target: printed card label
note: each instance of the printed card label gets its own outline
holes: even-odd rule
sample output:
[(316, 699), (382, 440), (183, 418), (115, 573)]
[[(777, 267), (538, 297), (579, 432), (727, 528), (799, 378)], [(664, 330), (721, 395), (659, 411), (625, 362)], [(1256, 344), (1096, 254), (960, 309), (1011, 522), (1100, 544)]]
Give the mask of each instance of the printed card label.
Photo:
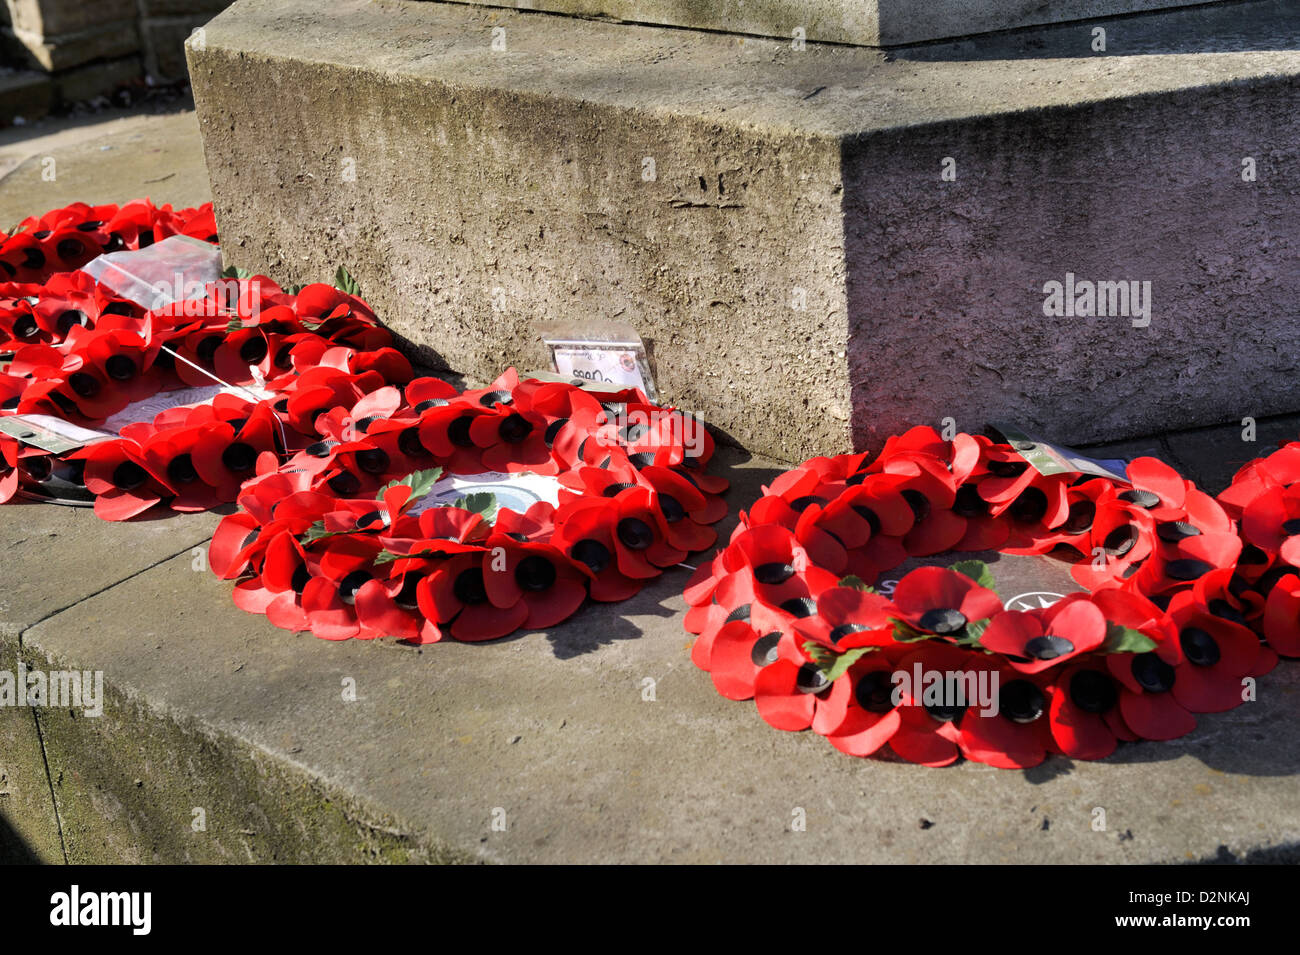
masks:
[(992, 428), (999, 432), (1017, 453), (1041, 474), (1050, 475), (1071, 472), (1077, 472), (1127, 484), (1126, 462), (1115, 459), (1093, 459), (1071, 448), (1050, 443), (1029, 435), (1012, 425), (992, 424)]
[(76, 450), (92, 442), (113, 438), (115, 434), (84, 428), (55, 417), (39, 414), (0, 416), (0, 431), (25, 443), (56, 454), (61, 454)]
[(583, 347), (560, 346), (554, 348), (554, 359), (558, 374), (582, 379), (598, 384), (609, 384), (621, 387), (634, 387), (646, 390), (646, 384), (638, 366), (637, 357), (633, 350), (616, 347), (602, 348), (593, 346)]
[(409, 513), (419, 513), (431, 507), (450, 505), (460, 498), (475, 493), (489, 492), (495, 495), (498, 507), (522, 514), (531, 506), (541, 500), (558, 506), (561, 486), (557, 478), (526, 472), (509, 473), (497, 472), (486, 472), (472, 475), (451, 475), (441, 478), (433, 487), (429, 494), (412, 506)]

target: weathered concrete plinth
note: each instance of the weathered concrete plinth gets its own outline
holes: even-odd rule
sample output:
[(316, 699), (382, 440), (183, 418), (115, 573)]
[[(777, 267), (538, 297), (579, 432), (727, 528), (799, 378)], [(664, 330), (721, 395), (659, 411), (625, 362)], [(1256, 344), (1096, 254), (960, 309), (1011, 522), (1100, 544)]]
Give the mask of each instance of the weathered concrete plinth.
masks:
[(618, 20), (627, 22), (679, 26), (772, 37), (780, 37), (881, 47), (1040, 25), (1209, 3), (1215, 0), (802, 0), (796, 4), (783, 0), (709, 0), (683, 3), (679, 0), (455, 0), (484, 5)]
[[(888, 433), (952, 416), (967, 431), (1004, 418), (1076, 444), (1300, 409), (1297, 178), (1300, 155), (1300, 3), (1273, 0), (1110, 21), (1106, 56), (1091, 52), (1088, 31), (1070, 25), (896, 53), (811, 44), (798, 53), (789, 43), (404, 0), (241, 0), (207, 26), (205, 48), (188, 52), (223, 245), (229, 261), (292, 281), (320, 280), (346, 262), (379, 313), (429, 363), (488, 379), (509, 363), (540, 368), (546, 357), (534, 330), (539, 320), (619, 317), (651, 340), (661, 391), (752, 450), (788, 460), (879, 444)], [(1130, 318), (1045, 317), (1044, 285), (1070, 273), (1082, 280), (1151, 282), (1151, 325), (1135, 328)]]

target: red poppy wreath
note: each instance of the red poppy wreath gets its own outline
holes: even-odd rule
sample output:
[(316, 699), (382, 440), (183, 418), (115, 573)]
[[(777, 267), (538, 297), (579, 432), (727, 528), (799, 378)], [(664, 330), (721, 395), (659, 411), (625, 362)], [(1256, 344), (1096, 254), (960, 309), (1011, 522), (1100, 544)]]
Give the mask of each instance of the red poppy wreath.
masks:
[(714, 445), (703, 425), (673, 409), (656, 406), (638, 389), (598, 391), (520, 377), (511, 369), (486, 388), (461, 391), (438, 378), (417, 378), (342, 269), (338, 288), (319, 283), (288, 291), (264, 276), (228, 278), (202, 287), (198, 295), (151, 311), (114, 293), (79, 268), (102, 251), (135, 250), (177, 233), (214, 241), (211, 207), (177, 213), (141, 202), (121, 208), (74, 205), (25, 222), (0, 244), (0, 265), (14, 280), (0, 285), (0, 349), (9, 359), (0, 376), (0, 415), (86, 429), (84, 447), (61, 454), (0, 433), (0, 502), (17, 494), (85, 496), (104, 520), (126, 520), (157, 506), (192, 512), (234, 502), (239, 510), (221, 520), (210, 549), (210, 564), (218, 575), (235, 580), (235, 602), (281, 627), (332, 639), (392, 636), (423, 644), (439, 637), (486, 641), (522, 628), (550, 627), (574, 613), (585, 600), (619, 601), (717, 538), (710, 526), (724, 516), (726, 480), (706, 473)]
[[(238, 496), (241, 512), (223, 519), (211, 544), (211, 566), (224, 577), (236, 578), (235, 603), (285, 629), (308, 630), (325, 640), (390, 635), (419, 644), (447, 635), (466, 641), (490, 640), (523, 628), (547, 628), (571, 616), (585, 600), (620, 601), (634, 595), (649, 580), (717, 541), (710, 525), (724, 516), (726, 481), (704, 470), (714, 448), (703, 427), (678, 412), (653, 406), (637, 389), (595, 395), (566, 383), (521, 380), (512, 369), (487, 388), (460, 392), (439, 379), (416, 379), (403, 390), (384, 386), (315, 418), (320, 439), (245, 483)], [(522, 476), (535, 483), (550, 482), (554, 495), (505, 508), (491, 489)], [(448, 473), (459, 483), (431, 507)]]
[[(928, 427), (887, 440), (881, 454), (815, 458), (777, 478), (741, 520), (728, 545), (695, 573), (686, 590), (693, 660), (729, 700), (754, 700), (761, 718), (781, 731), (813, 730), (847, 755), (866, 756), (886, 749), (911, 762), (938, 767), (964, 757), (1004, 768), (1032, 767), (1054, 752), (1078, 759), (1104, 759), (1122, 741), (1167, 740), (1192, 731), (1196, 714), (1225, 711), (1248, 699), (1251, 679), (1272, 670), (1279, 654), (1300, 655), (1300, 570), (1300, 484), (1300, 444), (1245, 470), (1221, 504), (1154, 458), (1137, 458), (1127, 468), (1128, 483), (1076, 473), (1042, 474), (1008, 444), (962, 433), (947, 441)], [(1062, 557), (1081, 591), (1034, 609), (1007, 609), (987, 565), (977, 560), (914, 568), (886, 592), (867, 585), (902, 563), (955, 551)], [(1244, 512), (1247, 555), (1233, 519)]]

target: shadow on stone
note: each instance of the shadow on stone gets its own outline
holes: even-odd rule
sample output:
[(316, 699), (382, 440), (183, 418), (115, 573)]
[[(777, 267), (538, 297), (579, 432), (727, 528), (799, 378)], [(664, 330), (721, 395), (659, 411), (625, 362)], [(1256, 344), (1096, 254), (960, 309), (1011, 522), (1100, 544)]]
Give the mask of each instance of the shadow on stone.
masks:
[[(1214, 5), (1071, 22), (969, 38), (887, 49), (888, 59), (932, 62), (1086, 58), (1120, 56), (1300, 50), (1300, 4), (1295, 0), (1244, 0)], [(1102, 52), (1093, 50), (1093, 31), (1100, 26), (1106, 31), (1106, 48)]]
[(12, 827), (3, 814), (0, 814), (0, 865), (10, 865), (21, 864), (30, 865), (43, 863), (33, 850)]
[(1208, 856), (1187, 864), (1200, 865), (1278, 864), (1300, 864), (1300, 842), (1248, 851), (1240, 857), (1232, 853), (1226, 845), (1220, 845), (1215, 856)]

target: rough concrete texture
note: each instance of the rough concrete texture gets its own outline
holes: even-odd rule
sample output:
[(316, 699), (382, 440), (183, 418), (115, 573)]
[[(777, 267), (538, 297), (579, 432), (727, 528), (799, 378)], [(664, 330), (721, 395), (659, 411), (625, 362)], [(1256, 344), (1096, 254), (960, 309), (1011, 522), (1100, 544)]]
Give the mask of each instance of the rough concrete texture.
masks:
[(146, 18), (140, 22), (140, 27), (145, 71), (147, 75), (169, 82), (187, 79), (188, 72), (184, 44), (189, 36), (210, 17), (210, 12), (196, 16)]
[[(56, 74), (58, 94), (65, 103), (76, 103), (112, 92), (118, 86), (145, 76), (155, 81), (174, 83), (187, 77), (182, 43), (190, 32), (228, 4), (228, 0), (10, 0), (0, 1), (0, 45), (14, 61)], [(0, 105), (0, 122), (6, 109)]]
[(12, 52), (26, 57), (29, 65), (51, 71), (57, 71), (76, 66), (98, 59), (114, 58), (132, 53), (139, 48), (139, 37), (135, 20), (131, 19), (110, 23), (101, 23), (77, 33), (55, 36), (29, 33), (23, 30), (7, 29), (3, 32)]
[[(177, 208), (196, 206), (211, 199), (194, 112), (187, 111), (153, 115), (112, 111), (94, 116), (51, 119), (39, 125), (0, 131), (0, 228), (8, 228), (27, 217), (76, 201), (122, 203), (146, 195), (158, 203), (170, 202)], [(47, 175), (52, 160), (53, 180)]]
[(46, 74), (35, 71), (0, 71), (0, 128), (13, 125), (16, 120), (21, 124), (41, 119), (46, 115), (54, 98), (54, 84)]
[(99, 24), (131, 18), (137, 14), (137, 0), (31, 0), (5, 0), (0, 9), (0, 21), (34, 34), (55, 35), (74, 33)]
[[(1300, 737), (1283, 729), (1300, 717), (1300, 670), (1290, 663), (1260, 681), (1260, 700), (1229, 714), (1203, 717), (1198, 731), (1180, 741), (1126, 746), (1106, 762), (1080, 764), (1057, 758), (1029, 772), (998, 771), (972, 763), (937, 771), (891, 761), (849, 759), (810, 734), (781, 734), (762, 723), (751, 704), (728, 702), (689, 661), (689, 637), (681, 629), (683, 571), (674, 571), (624, 605), (588, 606), (562, 627), (482, 645), (447, 643), (416, 649), (387, 642), (334, 644), (280, 631), (232, 606), (228, 585), (195, 570), (187, 550), (44, 620), (22, 634), (28, 664), (101, 670), (109, 690), (104, 717), (37, 710), (70, 861), (867, 862), (1169, 862), (1293, 857), (1300, 842)], [(749, 502), (777, 467), (726, 449), (721, 471), (734, 480), (733, 507)], [(51, 547), (47, 569), (77, 558), (75, 539), (112, 538), (123, 532), (79, 511), (66, 519), (80, 529)], [(21, 534), (23, 509), (0, 508), (0, 539)], [(1106, 831), (1092, 829), (1095, 808), (1106, 809)], [(1293, 434), (1299, 420), (1272, 425)], [(802, 808), (807, 831), (791, 827)]]
[[(2, 707), (0, 711), (0, 865), (63, 862), (65, 858), (34, 711), (30, 708)], [(0, 632), (0, 672), (14, 673), (17, 669), (17, 639)]]
[[(229, 262), (301, 281), (318, 280), (346, 262), (385, 319), (431, 364), (485, 377), (506, 364), (541, 367), (538, 320), (619, 317), (651, 340), (661, 391), (751, 450), (790, 460), (879, 442), (889, 432), (951, 416), (968, 429), (1007, 417), (1075, 442), (1136, 435), (1300, 408), (1293, 358), (1300, 336), (1292, 318), (1300, 275), (1284, 265), (1300, 241), (1294, 209), (1300, 31), (1296, 0), (1271, 0), (1109, 21), (1110, 55), (1093, 55), (1087, 31), (1063, 26), (894, 54), (819, 45), (797, 53), (784, 43), (432, 3), (242, 0), (206, 26), (206, 48), (188, 52), (218, 216)], [(1045, 319), (1042, 286), (1070, 271), (1084, 279), (1153, 281), (1152, 326), (1137, 330), (1122, 319)], [(1228, 12), (1237, 26), (1223, 52), (1205, 52), (1206, 30)], [(1258, 181), (1242, 182), (1242, 157), (1254, 158)], [(506, 51), (492, 51), (493, 27), (505, 28)], [(941, 179), (943, 158), (955, 160), (956, 182)]]
[[(20, 653), (20, 634), (28, 628), (178, 553), (186, 554), (209, 537), (217, 519), (215, 515), (205, 514), (111, 526), (97, 520), (86, 510), (12, 501), (0, 510), (6, 581), (0, 600), (0, 670), (15, 674)], [(63, 862), (61, 836), (53, 810), (44, 752), (32, 709), (0, 707), (0, 860)]]
[(1208, 3), (1214, 0), (799, 0), (552, 0), (454, 0), (460, 2), (659, 25), (689, 27), (760, 36), (793, 38), (801, 28), (805, 40), (873, 46), (889, 46), (1038, 25)]

